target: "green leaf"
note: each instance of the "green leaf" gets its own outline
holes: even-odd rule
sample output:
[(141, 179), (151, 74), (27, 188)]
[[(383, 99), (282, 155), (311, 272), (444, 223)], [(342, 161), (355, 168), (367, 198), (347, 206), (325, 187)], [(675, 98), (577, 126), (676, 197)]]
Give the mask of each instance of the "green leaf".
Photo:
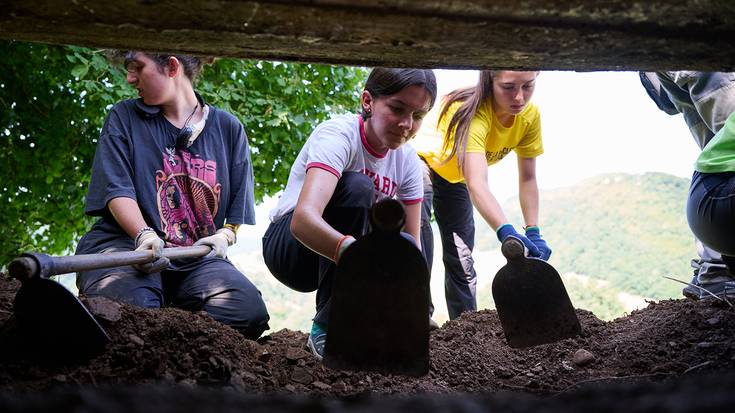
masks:
[(84, 77), (87, 73), (89, 68), (87, 65), (83, 64), (74, 67), (71, 72), (72, 76), (79, 78), (80, 78)]

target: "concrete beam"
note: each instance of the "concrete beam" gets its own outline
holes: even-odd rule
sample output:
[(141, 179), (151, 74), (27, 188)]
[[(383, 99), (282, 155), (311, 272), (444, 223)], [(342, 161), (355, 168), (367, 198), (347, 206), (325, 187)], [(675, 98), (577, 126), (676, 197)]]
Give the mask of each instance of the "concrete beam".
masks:
[(59, 44), (71, 44), (93, 47), (173, 51), (213, 56), (355, 65), (454, 68), (601, 70), (679, 69), (735, 71), (735, 2), (727, 0), (659, 0), (643, 1), (621, 0), (521, 0), (509, 1), (453, 0), (375, 0), (369, 1), (325, 0), (266, 1), (122, 0), (109, 1), (75, 0), (68, 2), (29, 0), (7, 0), (0, 9), (0, 38)]

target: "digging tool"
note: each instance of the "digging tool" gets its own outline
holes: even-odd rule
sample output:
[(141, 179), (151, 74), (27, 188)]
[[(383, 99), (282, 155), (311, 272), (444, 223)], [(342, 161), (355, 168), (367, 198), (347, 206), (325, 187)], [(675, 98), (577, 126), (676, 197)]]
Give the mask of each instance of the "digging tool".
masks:
[(558, 272), (548, 263), (540, 259), (526, 257), (526, 250), (522, 242), (514, 237), (508, 237), (502, 244), (501, 250), (508, 262), (499, 270), (492, 283), (492, 293), (500, 321), (509, 347), (520, 348), (549, 343), (579, 335), (581, 331), (580, 323)]
[[(65, 355), (75, 358), (92, 356), (101, 353), (110, 338), (88, 310), (73, 293), (60, 284), (49, 279), (49, 276), (80, 271), (146, 263), (154, 261), (153, 251), (127, 251), (101, 254), (91, 254), (55, 257), (40, 253), (27, 253), (9, 263), (8, 271), (11, 276), (21, 281), (22, 285), (16, 295), (14, 303), (14, 312), (21, 330), (31, 343), (43, 349), (53, 345), (56, 350), (62, 349)], [(170, 259), (196, 258), (208, 254), (212, 248), (206, 246), (165, 248), (162, 255)]]
[(420, 376), (429, 372), (429, 332), (428, 313), (430, 296), (428, 267), (419, 249), (400, 233), (405, 221), (405, 212), (401, 203), (395, 200), (389, 199), (376, 203), (371, 210), (372, 231), (355, 242), (345, 250), (336, 268), (324, 360), (325, 365), (335, 368), (357, 370), (369, 370), (413, 376)]

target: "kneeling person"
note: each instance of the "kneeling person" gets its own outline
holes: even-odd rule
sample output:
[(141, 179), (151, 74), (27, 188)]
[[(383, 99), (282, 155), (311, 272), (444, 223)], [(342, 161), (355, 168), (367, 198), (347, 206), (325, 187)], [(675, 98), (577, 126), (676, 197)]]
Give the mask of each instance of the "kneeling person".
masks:
[[(207, 104), (193, 89), (192, 81), (201, 69), (200, 59), (189, 56), (130, 52), (126, 54), (127, 81), (138, 90), (140, 98), (123, 101), (113, 106), (104, 124), (95, 155), (85, 209), (86, 214), (100, 217), (89, 232), (81, 238), (76, 254), (83, 254), (152, 249), (159, 260), (149, 264), (79, 272), (77, 280), (78, 291), (87, 296), (104, 296), (147, 308), (156, 308), (167, 305), (193, 311), (206, 311), (215, 319), (236, 329), (246, 337), (256, 339), (268, 328), (269, 316), (259, 291), (226, 257), (227, 246), (234, 244), (237, 227), (241, 224), (254, 224), (253, 174), (248, 144), (242, 124), (232, 115)], [(209, 256), (199, 259), (169, 261), (160, 255), (164, 246), (186, 246), (207, 245), (213, 248)]]
[(420, 161), (412, 147), (403, 144), (415, 136), (423, 118), (433, 105), (436, 97), (436, 81), (432, 70), (375, 68), (370, 74), (361, 97), (362, 114), (338, 116), (319, 125), (310, 136), (294, 162), (285, 191), (277, 206), (270, 214), (271, 223), (263, 238), (263, 252), (266, 265), (276, 278), (288, 287), (301, 292), (317, 291), (316, 311), (307, 345), (318, 358), (323, 357), (335, 266), (343, 252), (355, 239), (368, 231), (370, 207), (381, 198), (394, 197), (403, 203), (406, 211), (405, 231), (415, 239), (418, 246), (423, 185)]

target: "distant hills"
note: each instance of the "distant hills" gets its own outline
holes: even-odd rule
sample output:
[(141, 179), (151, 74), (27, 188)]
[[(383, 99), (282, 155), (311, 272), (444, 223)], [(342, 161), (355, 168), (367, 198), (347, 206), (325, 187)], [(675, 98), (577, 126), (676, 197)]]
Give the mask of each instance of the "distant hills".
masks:
[[(543, 236), (548, 240), (554, 252), (550, 261), (561, 274), (569, 275), (565, 281), (576, 306), (588, 309), (605, 318), (621, 315), (626, 302), (636, 301), (635, 296), (658, 300), (681, 296), (682, 285), (662, 277), (668, 275), (688, 282), (691, 278), (690, 260), (696, 256), (694, 241), (686, 222), (685, 209), (689, 180), (661, 173), (647, 173), (642, 175), (612, 174), (602, 175), (585, 180), (575, 185), (541, 193), (541, 227)], [(512, 199), (505, 203), (505, 209), (512, 222), (523, 225), (517, 199)], [(482, 235), (482, 246), (491, 247), (498, 244), (493, 233), (488, 231)]]
[[(572, 186), (541, 192), (541, 230), (554, 252), (550, 261), (561, 274), (575, 306), (590, 310), (602, 319), (612, 319), (646, 303), (644, 299), (680, 298), (682, 285), (662, 277), (667, 275), (689, 282), (691, 276), (690, 260), (696, 256), (693, 238), (688, 228), (684, 212), (689, 180), (661, 173), (647, 173), (642, 175), (608, 174), (590, 178)], [(296, 293), (281, 285), (271, 276), (263, 263), (261, 251), (249, 248), (232, 258), (262, 291), (272, 317), (271, 326), (275, 329), (286, 328), (308, 331), (314, 311), (314, 294)], [(478, 275), (478, 308), (493, 307), (490, 291), (491, 278), (504, 263), (495, 234), (478, 215), (475, 219), (477, 224), (475, 258)], [(438, 235), (435, 229), (435, 258), (432, 279), (432, 294), (438, 322), (446, 320), (443, 292), (443, 274)], [(510, 220), (519, 228), (523, 225), (517, 198), (506, 201), (504, 208)]]

